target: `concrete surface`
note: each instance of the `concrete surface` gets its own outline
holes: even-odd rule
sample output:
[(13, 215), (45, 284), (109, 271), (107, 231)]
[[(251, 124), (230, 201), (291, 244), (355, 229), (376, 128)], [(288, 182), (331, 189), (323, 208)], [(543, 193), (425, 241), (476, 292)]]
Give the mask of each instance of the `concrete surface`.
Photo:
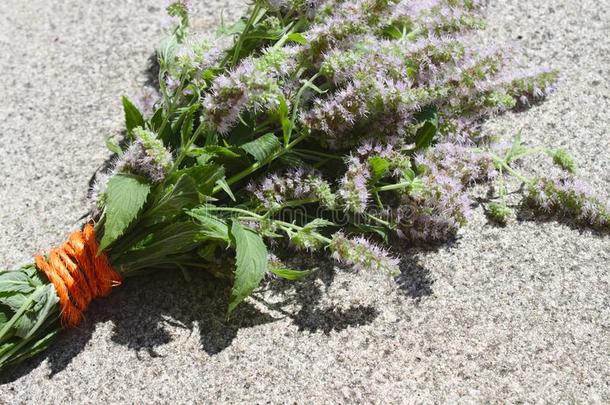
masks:
[[(282, 403), (547, 402), (610, 403), (610, 237), (555, 222), (512, 221), (505, 229), (488, 225), (479, 208), (473, 221), (456, 242), (431, 251), (405, 251), (403, 275), (396, 281), (373, 275), (352, 274), (325, 266), (316, 279), (293, 286), (277, 285), (257, 295), (268, 303), (250, 300), (229, 323), (224, 322), (216, 285), (199, 276), (189, 285), (178, 275), (162, 274), (143, 280), (133, 280), (109, 297), (93, 304), (86, 321), (77, 329), (63, 334), (52, 350), (15, 370), (10, 382), (0, 386), (0, 403), (197, 403), (230, 402)], [(54, 0), (0, 1), (0, 95), (0, 267), (12, 267), (29, 260), (32, 254), (61, 242), (86, 210), (84, 197), (90, 175), (107, 156), (103, 136), (121, 129), (120, 95), (134, 95), (145, 79), (144, 67), (160, 32), (161, 2), (156, 0), (98, 1)], [(500, 0), (490, 7), (490, 37), (512, 40), (524, 47), (532, 64), (543, 62), (561, 70), (564, 79), (556, 96), (525, 113), (505, 116), (489, 123), (488, 130), (510, 137), (520, 128), (529, 143), (568, 147), (581, 163), (581, 173), (600, 190), (610, 191), (610, 139), (607, 132), (610, 121), (610, 41), (610, 2), (554, 0), (538, 1)], [(229, 0), (216, 0), (200, 6), (199, 24), (212, 27), (222, 6), (235, 13), (240, 9)], [(287, 301), (281, 308), (272, 303)]]

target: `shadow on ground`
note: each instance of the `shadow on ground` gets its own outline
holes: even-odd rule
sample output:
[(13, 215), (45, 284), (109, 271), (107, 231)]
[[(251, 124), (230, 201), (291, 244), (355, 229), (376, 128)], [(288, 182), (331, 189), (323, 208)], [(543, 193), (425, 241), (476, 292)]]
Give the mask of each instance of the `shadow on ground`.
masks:
[[(229, 293), (227, 285), (204, 274), (191, 274), (191, 280), (187, 282), (178, 272), (155, 273), (145, 277), (131, 279), (109, 297), (93, 301), (86, 318), (77, 329), (63, 332), (49, 350), (19, 365), (2, 378), (1, 383), (12, 381), (30, 372), (46, 359), (51, 370), (50, 377), (64, 370), (78, 354), (82, 352), (91, 339), (98, 323), (112, 321), (113, 327), (111, 341), (152, 357), (158, 357), (157, 349), (161, 346), (170, 343), (172, 339), (167, 326), (199, 331), (201, 348), (210, 355), (218, 354), (231, 345), (239, 330), (288, 318), (303, 332), (322, 332), (326, 334), (352, 327), (356, 327), (372, 323), (378, 315), (378, 310), (371, 306), (358, 305), (347, 308), (323, 308), (319, 303), (333, 282), (336, 270), (330, 260), (320, 263), (319, 270), (307, 279), (296, 282), (271, 280), (247, 302), (242, 303), (228, 321), (225, 317)], [(399, 288), (409, 297), (417, 299), (432, 293), (429, 273), (410, 258), (406, 257), (402, 274), (396, 278)], [(279, 297), (281, 301), (268, 302), (263, 296)]]

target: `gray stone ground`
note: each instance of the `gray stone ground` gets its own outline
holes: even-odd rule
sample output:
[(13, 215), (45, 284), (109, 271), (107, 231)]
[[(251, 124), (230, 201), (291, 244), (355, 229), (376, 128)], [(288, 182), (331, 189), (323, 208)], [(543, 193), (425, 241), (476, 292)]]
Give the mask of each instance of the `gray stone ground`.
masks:
[[(403, 275), (397, 280), (340, 271), (327, 265), (315, 279), (289, 288), (280, 284), (257, 295), (269, 304), (251, 299), (229, 323), (224, 322), (217, 287), (199, 276), (189, 285), (178, 275), (166, 274), (132, 281), (109, 297), (94, 303), (85, 322), (76, 330), (64, 333), (51, 351), (15, 370), (12, 381), (0, 387), (0, 403), (85, 403), (240, 402), (279, 403), (364, 402), (389, 403), (410, 402), (610, 402), (610, 238), (560, 223), (514, 220), (504, 229), (488, 225), (479, 208), (472, 223), (455, 243), (428, 251), (405, 251)], [(29, 260), (32, 254), (61, 242), (86, 209), (84, 197), (89, 177), (106, 156), (103, 137), (121, 128), (120, 95), (134, 95), (145, 79), (144, 68), (160, 30), (161, 6), (157, 0), (95, 1), (0, 1), (0, 95), (0, 267), (12, 267)], [(501, 0), (490, 6), (490, 37), (511, 40), (525, 48), (532, 64), (545, 62), (562, 71), (561, 89), (547, 102), (524, 113), (500, 117), (489, 124), (489, 131), (509, 137), (521, 129), (528, 143), (567, 147), (580, 160), (582, 174), (599, 189), (608, 192), (610, 163), (610, 82), (609, 1)], [(231, 0), (216, 0), (202, 5), (199, 24), (206, 28), (215, 25), (221, 7), (233, 13), (240, 11)]]

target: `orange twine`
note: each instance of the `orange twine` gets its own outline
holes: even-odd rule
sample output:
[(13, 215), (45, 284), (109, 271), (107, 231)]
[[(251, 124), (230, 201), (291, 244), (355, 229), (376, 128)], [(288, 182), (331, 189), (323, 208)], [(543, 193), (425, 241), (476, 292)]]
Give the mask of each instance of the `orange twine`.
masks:
[(68, 328), (75, 327), (82, 319), (85, 311), (92, 300), (101, 296), (107, 296), (110, 292), (112, 287), (120, 285), (122, 281), (122, 276), (112, 268), (104, 251), (98, 254), (98, 247), (93, 226), (89, 223), (85, 225), (84, 230), (73, 232), (65, 243), (58, 248), (51, 249), (46, 259), (42, 256), (35, 256), (35, 262), (38, 269), (43, 272), (54, 286), (60, 301), (62, 322)]

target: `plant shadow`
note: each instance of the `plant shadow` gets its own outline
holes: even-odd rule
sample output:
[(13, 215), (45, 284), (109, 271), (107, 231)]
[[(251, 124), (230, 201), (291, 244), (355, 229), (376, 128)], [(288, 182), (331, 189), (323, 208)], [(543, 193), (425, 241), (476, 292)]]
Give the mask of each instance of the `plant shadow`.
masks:
[[(46, 360), (50, 370), (49, 378), (66, 369), (75, 357), (79, 355), (89, 343), (100, 324), (110, 323), (111, 341), (135, 351), (139, 355), (159, 357), (158, 348), (173, 341), (170, 328), (183, 328), (198, 334), (201, 347), (209, 356), (216, 355), (231, 345), (239, 330), (275, 322), (281, 319), (288, 319), (303, 332), (330, 334), (351, 327), (358, 327), (372, 323), (380, 313), (377, 309), (368, 305), (354, 305), (347, 308), (327, 308), (320, 304), (335, 278), (336, 268), (330, 259), (314, 259), (320, 269), (306, 279), (296, 282), (271, 279), (249, 301), (243, 302), (227, 320), (226, 311), (230, 290), (227, 284), (201, 272), (192, 272), (189, 282), (177, 272), (161, 272), (142, 277), (131, 279), (109, 297), (97, 300), (91, 304), (85, 320), (75, 329), (62, 332), (50, 349), (15, 367), (2, 377), (0, 384), (12, 381), (31, 372)], [(400, 276), (396, 278), (399, 287), (408, 297), (419, 298), (432, 293), (429, 273), (409, 258), (404, 258), (406, 263)], [(281, 302), (260, 298), (265, 295), (280, 298)], [(312, 262), (312, 257), (298, 259)]]

